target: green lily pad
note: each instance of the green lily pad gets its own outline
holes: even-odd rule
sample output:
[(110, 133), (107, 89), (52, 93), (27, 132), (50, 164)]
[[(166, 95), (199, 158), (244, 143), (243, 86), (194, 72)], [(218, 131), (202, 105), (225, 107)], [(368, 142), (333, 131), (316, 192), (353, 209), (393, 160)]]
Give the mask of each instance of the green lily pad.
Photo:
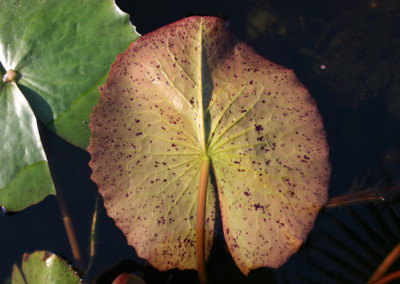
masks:
[(113, 0), (66, 1), (48, 0), (11, 0), (0, 2), (0, 26), (5, 27), (0, 30), (0, 61), (5, 70), (12, 69), (19, 73), (20, 77), (18, 81), (19, 88), (27, 98), (39, 120), (62, 137), (73, 144), (85, 149), (89, 143), (90, 133), (88, 126), (89, 116), (99, 97), (98, 87), (105, 82), (111, 63), (115, 60), (115, 56), (127, 48), (130, 43), (139, 37), (130, 23), (128, 15), (120, 11)]
[(3, 79), (0, 83), (0, 127), (3, 131), (1, 138), (0, 205), (11, 211), (18, 211), (38, 202), (49, 194), (55, 194), (45, 155), (38, 132), (35, 116), (56, 133), (68, 141), (84, 149), (88, 146), (91, 133), (88, 127), (89, 116), (99, 97), (98, 87), (105, 82), (110, 66), (117, 54), (123, 51), (138, 35), (130, 24), (128, 15), (120, 11), (113, 0), (68, 1), (11, 0), (0, 2), (0, 26), (5, 28), (0, 29), (0, 74)]
[[(100, 88), (101, 97), (91, 116), (92, 137), (88, 150), (91, 155), (92, 178), (98, 185), (108, 212), (127, 237), (128, 243), (134, 246), (139, 255), (161, 270), (173, 268), (186, 269), (198, 268), (196, 255), (196, 213), (204, 206), (199, 200), (199, 186), (205, 177), (202, 168), (204, 161), (210, 160), (216, 182), (225, 239), (235, 262), (244, 274), (260, 266), (279, 267), (298, 249), (308, 234), (321, 207), (326, 202), (330, 168), (328, 157), (329, 151), (322, 122), (315, 103), (306, 89), (297, 79), (292, 71), (261, 57), (250, 47), (236, 38), (221, 18), (195, 16), (181, 20), (142, 37), (131, 45), (129, 49), (118, 57), (113, 66), (106, 84)], [(216, 197), (209, 177), (208, 182), (204, 231), (206, 257), (211, 248), (215, 227)]]
[(31, 254), (24, 253), (21, 268), (14, 264), (11, 281), (11, 284), (36, 284), (66, 283), (70, 284), (77, 283), (81, 283), (80, 278), (68, 262), (54, 254), (46, 251), (37, 251)]
[(0, 123), (3, 134), (0, 137), (1, 158), (0, 185), (0, 206), (2, 206), (8, 211), (19, 211), (44, 199), (48, 194), (55, 194), (55, 190), (49, 170), (45, 153), (40, 138), (37, 126), (37, 122), (33, 112), (25, 98), (15, 83), (9, 84), (0, 84)]

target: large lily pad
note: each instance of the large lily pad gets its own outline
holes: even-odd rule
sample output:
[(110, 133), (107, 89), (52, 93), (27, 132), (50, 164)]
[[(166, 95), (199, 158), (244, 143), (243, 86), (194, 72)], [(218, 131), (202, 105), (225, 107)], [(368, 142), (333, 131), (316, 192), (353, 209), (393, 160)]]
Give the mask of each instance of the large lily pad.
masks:
[[(322, 122), (315, 103), (306, 89), (300, 84), (292, 71), (266, 60), (232, 34), (226, 22), (218, 18), (197, 16), (184, 19), (144, 36), (130, 46), (127, 51), (119, 56), (113, 66), (106, 84), (101, 87), (101, 97), (91, 116), (92, 138), (88, 149), (92, 157), (90, 164), (93, 170), (92, 178), (98, 185), (109, 214), (125, 234), (138, 253), (159, 269), (179, 268), (184, 269), (196, 268), (195, 233), (201, 162), (209, 157), (216, 180), (225, 238), (232, 256), (243, 273), (261, 266), (277, 267), (284, 263), (299, 247), (307, 235), (321, 206), (326, 202), (330, 167), (328, 160), (328, 148)], [(216, 198), (209, 179), (206, 208), (205, 236), (206, 256), (210, 250), (214, 229)]]
[(46, 251), (37, 251), (31, 254), (24, 253), (21, 268), (14, 264), (11, 282), (13, 284), (22, 284), (63, 283), (67, 283), (71, 284), (76, 283), (81, 283), (80, 278), (68, 262), (54, 254)]
[(1, 78), (7, 72), (14, 76), (6, 76), (0, 83), (0, 127), (3, 131), (0, 140), (1, 155), (0, 182), (0, 205), (11, 211), (18, 211), (38, 202), (48, 195), (55, 194), (45, 155), (38, 132), (35, 116), (56, 133), (70, 142), (82, 148), (86, 148), (91, 134), (88, 125), (90, 114), (99, 97), (98, 86), (104, 83), (111, 63), (115, 60), (115, 56), (126, 48), (138, 35), (130, 24), (128, 15), (121, 12), (112, 0), (67, 1), (47, 0), (0, 1), (0, 70)]

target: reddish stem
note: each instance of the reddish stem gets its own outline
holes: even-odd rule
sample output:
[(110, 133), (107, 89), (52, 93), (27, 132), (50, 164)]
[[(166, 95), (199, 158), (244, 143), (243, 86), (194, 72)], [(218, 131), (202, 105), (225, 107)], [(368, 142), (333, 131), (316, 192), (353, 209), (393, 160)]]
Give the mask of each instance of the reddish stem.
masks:
[(201, 166), (199, 186), (198, 195), (197, 216), (196, 231), (196, 247), (198, 267), (198, 271), (200, 283), (203, 284), (207, 283), (206, 267), (205, 252), (205, 218), (206, 200), (208, 180), (209, 176), (210, 160), (208, 156), (203, 156)]
[[(378, 283), (376, 282), (383, 283), (388, 283), (386, 282), (378, 282), (384, 280), (387, 276), (383, 278), (382, 277), (384, 274), (400, 255), (400, 244), (399, 242), (386, 257), (371, 277), (368, 282), (369, 283)], [(397, 272), (397, 276), (399, 276), (398, 274)]]
[(398, 270), (396, 271), (391, 273), (372, 283), (375, 284), (385, 284), (391, 282), (395, 280), (400, 279), (400, 270)]
[[(55, 190), (56, 192), (56, 196), (62, 217), (62, 218), (71, 248), (75, 263), (79, 270), (83, 271), (84, 267), (82, 257), (76, 235), (70, 216), (70, 214), (62, 191), (58, 183), (57, 178), (54, 172), (54, 168), (51, 159), (48, 159), (49, 170), (53, 181)], [(38, 123), (38, 126), (42, 142), (44, 149), (49, 149), (48, 144), (42, 132), (44, 127), (41, 123)]]

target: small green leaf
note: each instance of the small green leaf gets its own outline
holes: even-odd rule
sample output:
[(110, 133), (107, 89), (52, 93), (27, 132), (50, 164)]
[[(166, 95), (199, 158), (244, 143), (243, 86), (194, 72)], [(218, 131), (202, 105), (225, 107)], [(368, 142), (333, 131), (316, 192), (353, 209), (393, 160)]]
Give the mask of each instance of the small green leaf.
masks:
[[(244, 274), (261, 266), (277, 267), (283, 264), (299, 247), (311, 229), (318, 211), (326, 201), (330, 169), (325, 131), (315, 103), (306, 89), (300, 83), (292, 71), (262, 58), (250, 47), (237, 39), (227, 27), (227, 23), (220, 18), (195, 16), (181, 20), (142, 37), (131, 45), (127, 51), (119, 56), (113, 66), (106, 84), (100, 88), (101, 97), (91, 116), (92, 138), (88, 150), (92, 157), (90, 164), (93, 170), (92, 178), (98, 185), (109, 214), (125, 234), (138, 253), (160, 270), (172, 268), (188, 269), (197, 268), (194, 232), (198, 201), (201, 161), (210, 159), (217, 186), (225, 239), (235, 262)], [(206, 204), (205, 233), (206, 255), (210, 251), (214, 227), (216, 200), (209, 178)]]
[(68, 1), (46, 0), (9, 0), (0, 2), (0, 26), (5, 28), (0, 29), (0, 61), (6, 70), (14, 70), (20, 74), (18, 82), (20, 90), (27, 98), (38, 118), (59, 135), (68, 141), (84, 149), (89, 144), (90, 132), (88, 127), (89, 115), (99, 96), (98, 87), (105, 82), (109, 68), (118, 53), (122, 52), (138, 35), (130, 24), (128, 15), (120, 11), (113, 0), (89, 0), (85, 1), (75, 0)]
[(13, 268), (12, 279), (12, 284), (36, 284), (66, 283), (70, 284), (77, 283), (81, 283), (80, 278), (72, 268), (70, 264), (63, 259), (52, 253), (45, 251), (37, 251), (31, 254), (24, 253), (22, 261), (22, 268), (20, 268), (15, 264)]
[(13, 284), (24, 284), (26, 283), (24, 279), (23, 275), (20, 269), (17, 265), (14, 264), (13, 266), (12, 277), (10, 279), (10, 283)]
[(55, 190), (49, 170), (45, 153), (42, 145), (37, 127), (37, 122), (31, 108), (23, 95), (15, 83), (8, 84), (0, 83), (0, 129), (2, 129), (2, 135), (0, 135), (0, 149), (1, 160), (0, 183), (0, 206), (3, 206), (6, 210), (14, 212), (21, 210), (44, 199), (48, 194), (55, 194)]

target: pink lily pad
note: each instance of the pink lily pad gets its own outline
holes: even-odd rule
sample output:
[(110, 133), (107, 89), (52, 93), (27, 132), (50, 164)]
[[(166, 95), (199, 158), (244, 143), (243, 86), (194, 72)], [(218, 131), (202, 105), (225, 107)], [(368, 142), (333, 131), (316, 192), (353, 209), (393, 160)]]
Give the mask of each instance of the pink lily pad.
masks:
[(205, 256), (209, 254), (213, 242), (217, 197), (220, 204), (224, 235), (229, 249), (236, 263), (244, 274), (258, 267), (279, 267), (297, 250), (307, 236), (321, 207), (326, 203), (330, 174), (329, 151), (321, 117), (311, 96), (292, 71), (261, 57), (252, 48), (235, 37), (224, 20), (218, 18), (194, 16), (173, 23), (141, 37), (119, 56), (112, 67), (107, 82), (100, 89), (101, 97), (91, 116), (92, 138), (88, 150), (91, 155), (92, 179), (96, 182), (103, 197), (108, 213), (127, 237), (128, 243), (135, 247), (138, 254), (160, 270), (175, 268), (184, 269), (197, 269), (196, 250), (196, 217), (201, 164), (204, 156), (210, 159), (217, 186), (217, 196), (209, 177), (205, 214)]

